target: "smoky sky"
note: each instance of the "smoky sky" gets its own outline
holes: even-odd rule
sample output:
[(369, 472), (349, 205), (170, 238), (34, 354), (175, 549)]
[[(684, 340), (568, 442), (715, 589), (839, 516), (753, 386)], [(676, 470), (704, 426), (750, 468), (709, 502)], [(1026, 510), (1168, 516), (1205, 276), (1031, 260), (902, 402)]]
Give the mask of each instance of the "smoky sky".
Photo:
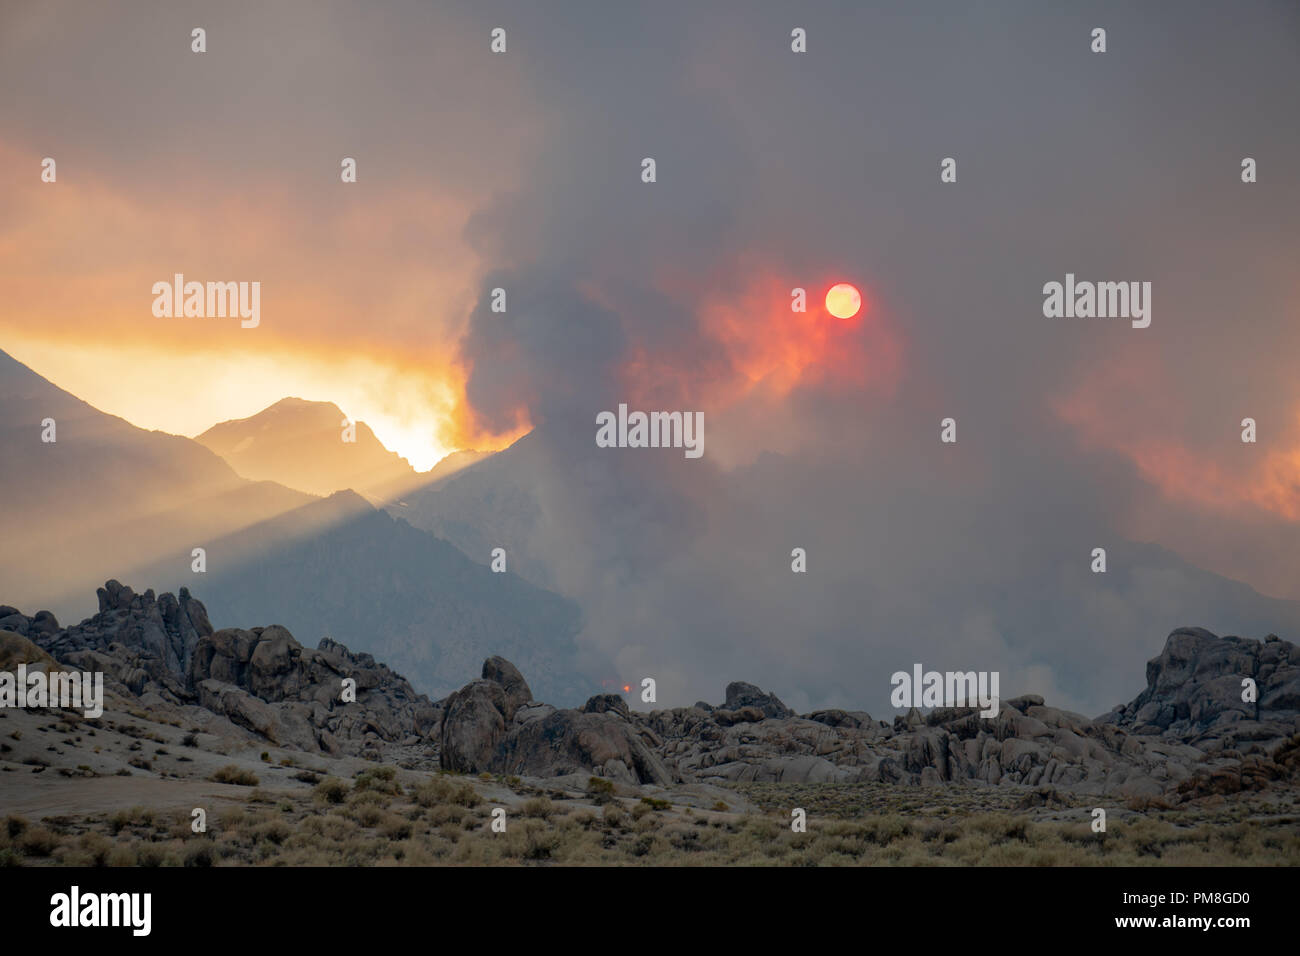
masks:
[[(526, 477), (555, 521), (532, 543), (589, 614), (586, 640), (613, 658), (622, 678), (658, 674), (676, 701), (716, 697), (725, 677), (764, 681), (801, 704), (882, 705), (890, 671), (926, 666), (1002, 670), (1004, 693), (1040, 692), (1065, 705), (1096, 713), (1131, 696), (1169, 629), (1195, 623), (1256, 636), (1295, 628), (1297, 612), (1196, 570), (1217, 540), (1178, 541), (1192, 565), (1152, 542), (1135, 544), (1134, 512), (1149, 514), (1160, 493), (1118, 449), (1084, 441), (1057, 409), (1071, 397), (1117, 442), (1171, 441), (1211, 460), (1240, 454), (1237, 421), (1252, 408), (1293, 438), (1296, 395), (1281, 358), (1296, 344), (1292, 267), (1297, 190), (1284, 173), (1253, 194), (1238, 179), (1242, 156), (1295, 157), (1297, 140), (1284, 118), (1297, 70), (1294, 13), (1266, 6), (1235, 22), (1214, 7), (1105, 8), (1056, 16), (1027, 8), (887, 10), (856, 6), (745, 9), (743, 16), (665, 10), (541, 19), (523, 29), (536, 95), (554, 109), (553, 148), (529, 166), (529, 188), (502, 198), (473, 219), (466, 234), (503, 266), (487, 287), (509, 287), (520, 313), (498, 316), (481, 302), (462, 347), (473, 368), (468, 395), (485, 416), (527, 404), (553, 454)], [(901, 381), (887, 394), (802, 382), (788, 393), (710, 407), (707, 387), (740, 374), (690, 301), (664, 291), (663, 275), (692, 275), (722, 297), (754, 280), (747, 268), (778, 275), (786, 288), (843, 278), (862, 284), (873, 309), (857, 344), (867, 356), (874, 323), (888, 324), (902, 340)], [(593, 447), (594, 414), (622, 399), (704, 410), (715, 441), (744, 432), (750, 460), (730, 466)], [(1122, 321), (1053, 322), (1042, 317), (1042, 284), (1066, 275), (1152, 282), (1153, 327), (1139, 331)], [(619, 376), (633, 356), (653, 367), (651, 396)], [(809, 29), (809, 55), (788, 54), (790, 26)], [(958, 185), (938, 184), (939, 159), (957, 158)], [(938, 444), (938, 421), (957, 418), (958, 445)], [(1108, 577), (1089, 571), (1091, 549), (1108, 547)], [(808, 549), (809, 574), (790, 573), (790, 549)], [(1108, 28), (1108, 53), (1089, 52), (1092, 26)], [(640, 183), (637, 163), (655, 157), (659, 181)], [(1293, 524), (1277, 558), (1295, 568)], [(1139, 370), (1115, 383), (1101, 373), (1113, 363)]]
[[(355, 155), (376, 192), (441, 191), (465, 201), (462, 218), (409, 224), (377, 238), (403, 276), (436, 266), (442, 247), (473, 255), (472, 296), (396, 317), (364, 312), (369, 291), (391, 280), (369, 270), (317, 277), (341, 302), (321, 328), (361, 322), (376, 342), (433, 335), (466, 366), (465, 400), (485, 427), (503, 431), (523, 416), (538, 427), (523, 482), (544, 514), (528, 549), (546, 559), (550, 584), (582, 605), (590, 667), (658, 678), (661, 704), (718, 699), (728, 679), (761, 682), (801, 709), (832, 704), (886, 712), (889, 673), (912, 666), (1001, 671), (1004, 697), (1029, 691), (1091, 714), (1133, 697), (1169, 630), (1189, 624), (1249, 636), (1298, 637), (1296, 608), (1252, 593), (1300, 598), (1294, 452), (1300, 444), (1298, 262), (1300, 13), (1290, 4), (628, 3), (138, 4), (142, 18), (55, 4), (4, 4), (4, 123), (34, 148), (95, 155), (98, 174), (128, 183), (135, 200), (193, 189), (197, 166), (219, 195), (278, 188), (303, 244), (343, 243), (329, 228), (338, 155)], [(862, 287), (867, 317), (782, 380), (773, 361), (746, 360), (778, 331), (795, 285), (816, 300), (834, 280)], [(618, 404), (705, 412), (705, 456), (595, 448), (595, 416)], [(1065, 278), (1152, 283), (1152, 324), (1043, 318), (1042, 285)], [(188, 53), (188, 30), (208, 28), (207, 61)], [(1242, 417), (1260, 422), (1259, 446), (1239, 442)], [(78, 24), (50, 41), (47, 10)], [(486, 53), (491, 28), (507, 29), (507, 53)], [(939, 444), (939, 421), (956, 418), (958, 443)], [(706, 304), (732, 302), (737, 312), (725, 328)], [(1089, 572), (1092, 548), (1108, 548), (1107, 574)], [(790, 573), (793, 547), (808, 550), (808, 574)], [(807, 29), (808, 53), (790, 52), (792, 28)], [(1245, 156), (1258, 160), (1259, 182), (1240, 182)], [(957, 160), (957, 183), (939, 182), (944, 157)], [(1090, 52), (1092, 28), (1107, 30), (1107, 52)], [(489, 308), (495, 287), (508, 291), (506, 314)], [(643, 158), (656, 160), (657, 182), (641, 182)]]

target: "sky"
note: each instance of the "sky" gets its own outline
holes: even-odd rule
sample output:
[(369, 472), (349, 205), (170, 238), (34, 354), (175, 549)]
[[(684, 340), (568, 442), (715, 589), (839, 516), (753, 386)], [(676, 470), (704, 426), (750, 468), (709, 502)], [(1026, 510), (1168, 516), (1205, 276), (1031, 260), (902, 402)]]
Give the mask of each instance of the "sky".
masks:
[[(536, 426), (554, 467), (535, 477), (554, 529), (547, 539), (562, 590), (585, 597), (589, 639), (634, 670), (693, 653), (701, 628), (764, 633), (720, 638), (714, 658), (677, 669), (711, 674), (749, 656), (770, 677), (805, 656), (808, 701), (853, 696), (813, 678), (857, 659), (870, 624), (963, 634), (929, 647), (989, 647), (1082, 708), (1109, 690), (1078, 683), (1063, 635), (1034, 637), (976, 585), (975, 565), (1000, 566), (992, 591), (1030, 581), (1046, 548), (1087, 556), (1099, 540), (1149, 542), (1272, 597), (1300, 598), (1300, 352), (1300, 135), (1293, 100), (1300, 83), (1300, 10), (1287, 2), (1095, 4), (1084, 10), (1027, 3), (325, 3), (131, 4), (149, 15), (125, 18), (113, 7), (3, 1), (0, 5), (0, 346), (73, 394), (141, 426), (192, 435), (290, 396), (334, 402), (422, 470), (455, 448), (499, 448)], [(705, 412), (707, 453), (700, 462), (594, 455), (594, 415), (618, 404)], [(151, 284), (179, 272), (193, 279), (261, 281), (262, 322), (153, 317)], [(1070, 273), (1082, 279), (1152, 283), (1152, 323), (1043, 317), (1043, 285)], [(811, 566), (842, 570), (818, 580), (814, 611), (776, 627), (764, 596), (788, 595), (747, 563), (755, 551), (781, 555), (807, 537)], [(1154, 655), (1166, 631), (1138, 612), (1151, 591), (1089, 597), (1087, 577), (1038, 598), (1106, 603), (1117, 642), (1147, 641), (1115, 666)], [(861, 288), (865, 310), (847, 323), (824, 314), (819, 297), (838, 280)], [(810, 313), (790, 313), (791, 288), (809, 289)], [(939, 445), (940, 419), (957, 419), (958, 444)], [(357, 159), (358, 183), (340, 182), (341, 158)], [(192, 27), (207, 29), (207, 53), (190, 52)], [(790, 51), (791, 28), (807, 29), (808, 52)], [(507, 29), (506, 53), (489, 52), (492, 28)], [(39, 181), (45, 156), (57, 159), (57, 184)], [(1258, 161), (1258, 182), (1241, 182), (1242, 157)], [(508, 290), (506, 314), (489, 309), (492, 288)], [(1246, 416), (1258, 421), (1258, 443), (1239, 441)], [(943, 158), (956, 158), (957, 182), (939, 181)], [(1107, 29), (1107, 52), (1091, 52), (1091, 30)], [(642, 158), (656, 159), (657, 182), (641, 182)], [(861, 607), (866, 569), (877, 604)], [(683, 616), (665, 629), (663, 607)]]

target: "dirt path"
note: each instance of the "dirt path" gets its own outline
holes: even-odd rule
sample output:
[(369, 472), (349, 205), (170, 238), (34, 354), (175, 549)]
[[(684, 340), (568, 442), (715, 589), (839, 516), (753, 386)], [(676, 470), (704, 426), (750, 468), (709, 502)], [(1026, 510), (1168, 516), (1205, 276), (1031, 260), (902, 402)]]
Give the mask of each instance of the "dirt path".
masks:
[[(0, 816), (20, 815), (34, 820), (49, 816), (83, 816), (103, 814), (138, 806), (161, 810), (174, 809), (187, 811), (198, 806), (210, 811), (216, 806), (245, 805), (253, 789), (201, 780), (183, 780), (134, 777), (65, 778), (48, 771), (40, 774), (26, 773), (5, 774), (0, 790)], [(264, 792), (279, 793), (275, 788), (263, 788)]]

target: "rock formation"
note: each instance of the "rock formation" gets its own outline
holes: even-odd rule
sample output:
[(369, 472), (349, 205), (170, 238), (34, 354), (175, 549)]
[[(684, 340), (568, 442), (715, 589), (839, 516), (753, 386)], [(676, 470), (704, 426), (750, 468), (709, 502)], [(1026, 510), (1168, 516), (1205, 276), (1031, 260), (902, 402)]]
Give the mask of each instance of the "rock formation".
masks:
[[(114, 580), (98, 590), (100, 613), (72, 627), (61, 628), (47, 611), (28, 618), (10, 606), (0, 606), (0, 628), (27, 638), (66, 666), (104, 673), (108, 690), (154, 707), (200, 707), (279, 746), (307, 751), (379, 755), (384, 743), (420, 744), (440, 725), (440, 710), (406, 681), (367, 654), (356, 654), (326, 637), (315, 651), (302, 647), (284, 627), (213, 630), (203, 604), (182, 587), (178, 597), (167, 592), (156, 598), (152, 589), (140, 594)], [(343, 702), (343, 679), (355, 679), (355, 702)]]
[[(1133, 701), (1097, 718), (1139, 735), (1156, 735), (1187, 741), (1207, 752), (1233, 748), (1238, 741), (1272, 740), (1278, 733), (1278, 724), (1300, 717), (1300, 648), (1271, 634), (1263, 641), (1231, 637), (1220, 638), (1202, 628), (1181, 628), (1171, 633), (1161, 655), (1147, 663), (1147, 688)], [(1243, 701), (1243, 681), (1248, 677), (1257, 684), (1254, 702)]]
[[(1133, 702), (1095, 720), (1050, 706), (1034, 694), (1003, 701), (997, 718), (983, 719), (975, 708), (938, 708), (925, 715), (914, 708), (888, 722), (859, 711), (827, 710), (798, 717), (776, 697), (751, 684), (731, 683), (719, 708), (707, 705), (634, 713), (618, 695), (594, 696), (581, 711), (507, 702), (504, 676), (527, 688), (512, 666), (497, 659), (484, 665), (484, 677), (449, 698), (441, 731), (442, 765), (453, 770), (503, 772), (548, 776), (582, 769), (628, 782), (880, 782), (916, 785), (972, 784), (1058, 788), (1088, 793), (1143, 797), (1203, 786), (1192, 779), (1281, 779), (1295, 760), (1279, 764), (1272, 759), (1300, 729), (1300, 648), (1272, 637), (1262, 642), (1183, 629), (1171, 633), (1163, 653), (1147, 665), (1148, 688)], [(1258, 703), (1242, 703), (1242, 679), (1257, 681)], [(1240, 765), (1247, 742), (1254, 751), (1244, 770)]]
[[(104, 671), (109, 689), (149, 707), (199, 708), (282, 748), (384, 759), (393, 747), (413, 748), (448, 771), (548, 777), (582, 772), (633, 785), (748, 781), (1013, 786), (1135, 798), (1233, 792), (1293, 779), (1300, 759), (1300, 647), (1272, 636), (1262, 641), (1217, 636), (1202, 629), (1176, 629), (1147, 668), (1147, 687), (1134, 700), (1094, 719), (1049, 706), (1036, 694), (1003, 700), (997, 717), (984, 719), (975, 708), (912, 709), (882, 721), (864, 712), (829, 709), (798, 716), (773, 694), (741, 681), (727, 685), (723, 702), (636, 713), (619, 694), (597, 694), (580, 709), (560, 709), (535, 700), (524, 674), (501, 656), (486, 659), (480, 676), (438, 704), (415, 692), (406, 680), (375, 660), (326, 638), (315, 651), (301, 646), (283, 626), (212, 630), (203, 604), (184, 590), (156, 598), (110, 581), (99, 592), (100, 612), (77, 625), (63, 629), (48, 611), (29, 617), (0, 605), (0, 629), (25, 638), (66, 666)], [(355, 702), (342, 696), (347, 678), (355, 680)]]

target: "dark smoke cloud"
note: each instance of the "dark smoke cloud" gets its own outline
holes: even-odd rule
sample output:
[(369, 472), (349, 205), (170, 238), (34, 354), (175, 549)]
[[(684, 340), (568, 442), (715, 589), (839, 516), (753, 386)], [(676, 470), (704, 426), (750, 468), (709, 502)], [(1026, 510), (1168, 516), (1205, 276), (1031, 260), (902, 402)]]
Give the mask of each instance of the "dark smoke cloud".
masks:
[[(716, 696), (732, 676), (769, 683), (800, 704), (884, 705), (890, 672), (916, 661), (943, 668), (1001, 669), (1004, 693), (1043, 691), (1059, 703), (1096, 713), (1132, 695), (1169, 629), (1191, 623), (1243, 634), (1296, 631), (1298, 612), (1199, 570), (1216, 562), (1182, 537), (1183, 560), (1158, 546), (1133, 543), (1134, 516), (1159, 500), (1166, 532), (1194, 505), (1168, 502), (1117, 448), (1087, 443), (1056, 411), (1064, 395), (1082, 396), (1113, 438), (1164, 436), (1209, 457), (1230, 454), (1239, 404), (1259, 410), (1287, 432), (1299, 396), (1275, 350), (1297, 343), (1284, 216), (1298, 210), (1294, 183), (1242, 186), (1236, 176), (1241, 155), (1295, 155), (1296, 130), (1280, 120), (1300, 69), (1277, 34), (1295, 30), (1295, 16), (1267, 6), (1231, 27), (1209, 8), (1175, 6), (1033, 16), (1013, 7), (931, 17), (827, 4), (798, 10), (747, 4), (745, 17), (690, 16), (677, 7), (529, 23), (522, 33), (541, 50), (526, 72), (557, 124), (525, 190), (478, 216), (470, 234), (521, 287), (547, 290), (507, 322), (478, 308), (463, 347), (474, 405), (489, 418), (519, 404), (533, 410), (550, 457), (535, 458), (528, 479), (551, 522), (531, 544), (548, 558), (556, 586), (584, 603), (589, 647), (629, 677), (652, 673), (675, 703)], [(895, 389), (830, 387), (810, 367), (798, 388), (712, 404), (706, 382), (735, 381), (739, 372), (677, 277), (722, 294), (747, 288), (744, 262), (758, 262), (788, 287), (847, 276), (867, 288), (876, 321), (897, 330), (904, 347), (902, 378)], [(727, 461), (594, 448), (594, 416), (631, 392), (627, 362), (651, 367), (657, 407), (699, 401), (714, 446), (746, 445)], [(1124, 322), (1044, 320), (1041, 286), (1069, 271), (1081, 278), (1152, 281), (1154, 325), (1140, 332)], [(1130, 361), (1151, 372), (1124, 397), (1088, 391), (1099, 370)], [(812, 54), (795, 58), (785, 38), (792, 24), (809, 26)], [(1086, 48), (1094, 18), (1108, 27), (1112, 52), (1098, 57)], [(939, 158), (958, 157), (959, 186), (938, 184)], [(959, 445), (939, 445), (938, 420), (958, 418)], [(637, 181), (642, 154), (659, 160), (659, 183)], [(791, 547), (808, 548), (810, 574), (790, 573)], [(1108, 548), (1108, 575), (1088, 571), (1092, 547)], [(1295, 566), (1296, 527), (1283, 534)], [(1249, 331), (1228, 317), (1251, 315)]]

